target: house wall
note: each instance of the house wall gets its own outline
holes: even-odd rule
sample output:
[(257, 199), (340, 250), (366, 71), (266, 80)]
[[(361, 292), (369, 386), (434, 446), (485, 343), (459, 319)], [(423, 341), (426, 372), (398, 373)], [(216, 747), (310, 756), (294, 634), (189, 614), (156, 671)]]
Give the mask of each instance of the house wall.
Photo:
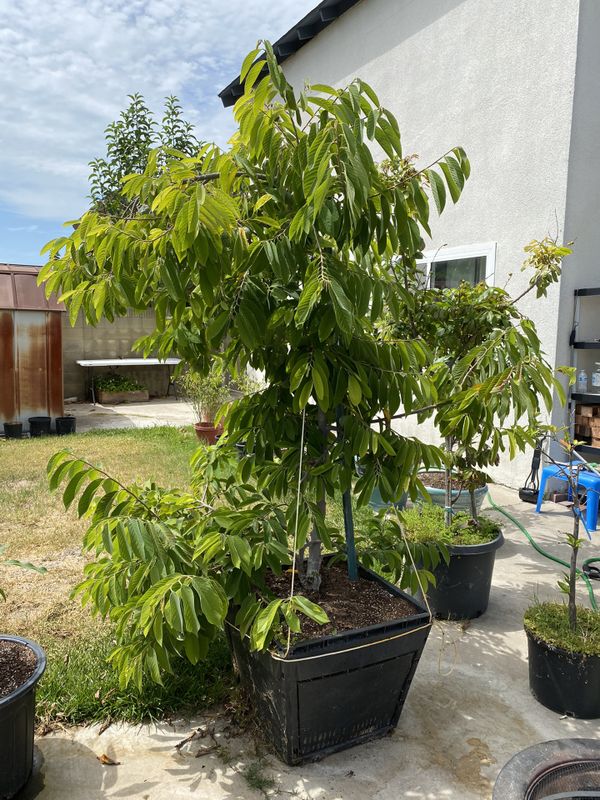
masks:
[[(344, 86), (357, 75), (372, 85), (382, 101), (399, 119), (405, 154), (418, 153), (418, 165), (426, 165), (455, 145), (463, 145), (470, 159), (473, 173), (458, 204), (431, 221), (433, 239), (427, 242), (427, 249), (497, 242), (495, 285), (506, 286), (515, 297), (527, 286), (527, 276), (519, 272), (525, 243), (548, 234), (562, 236), (565, 219), (568, 175), (575, 182), (575, 163), (570, 140), (577, 47), (579, 0), (461, 0), (363, 0), (282, 64), (289, 81), (299, 89), (305, 81)], [(555, 285), (545, 300), (528, 295), (519, 306), (535, 321), (549, 360), (554, 363), (557, 356), (557, 321), (561, 291)], [(512, 486), (520, 485), (529, 470), (531, 452), (510, 463), (504, 461), (494, 472), (495, 479)], [(408, 432), (431, 436), (431, 428), (404, 426)], [(584, 203), (572, 217), (586, 218)], [(576, 145), (582, 152), (592, 141)]]
[[(80, 314), (75, 325), (71, 327), (67, 314), (63, 314), (63, 361), (65, 398), (74, 396), (81, 400), (87, 399), (89, 390), (87, 370), (76, 364), (77, 360), (108, 358), (140, 357), (140, 353), (132, 350), (135, 340), (154, 331), (154, 313), (150, 311), (139, 313), (130, 311), (127, 316), (116, 319), (112, 324), (104, 319), (95, 326), (88, 325)], [(123, 367), (116, 370), (107, 368), (96, 370), (97, 372), (116, 371), (136, 379), (149, 389), (151, 395), (165, 395), (167, 388), (168, 376), (164, 367)]]
[[(574, 289), (600, 287), (600, 47), (600, 4), (594, 0), (582, 0), (581, 4), (573, 115), (568, 172), (565, 239), (574, 242), (573, 253), (566, 262), (560, 289), (559, 320), (556, 345), (557, 363), (569, 363), (570, 356), (568, 342), (573, 320), (574, 302)], [(600, 338), (600, 297), (582, 298), (580, 325), (576, 335), (579, 340), (591, 340)], [(600, 356), (600, 350), (579, 350), (576, 362), (588, 372), (588, 385), (591, 392), (590, 374)], [(566, 424), (568, 415), (564, 411), (561, 419), (557, 418), (557, 424)]]

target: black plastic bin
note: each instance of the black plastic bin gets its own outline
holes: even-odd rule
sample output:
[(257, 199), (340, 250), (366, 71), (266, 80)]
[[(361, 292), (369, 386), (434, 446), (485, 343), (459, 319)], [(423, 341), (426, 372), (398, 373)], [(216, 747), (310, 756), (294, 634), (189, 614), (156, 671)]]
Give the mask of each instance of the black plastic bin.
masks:
[(55, 421), (56, 427), (56, 432), (59, 436), (63, 435), (74, 434), (76, 431), (76, 418), (72, 416), (66, 416), (64, 417), (57, 417)]
[(282, 653), (250, 652), (247, 639), (243, 641), (235, 628), (227, 626), (228, 636), (242, 684), (248, 693), (264, 732), (283, 761), (291, 766), (319, 759), (326, 755), (387, 734), (396, 727), (415, 671), (431, 627), (429, 615), (419, 603), (369, 570), (360, 567), (361, 577), (378, 582), (392, 594), (407, 599), (417, 607), (415, 615), (397, 621), (379, 624), (302, 643), (292, 648), (286, 659)]
[(449, 565), (442, 561), (433, 571), (436, 578), (436, 585), (428, 588), (427, 595), (433, 613), (440, 619), (460, 620), (477, 618), (485, 612), (488, 606), (495, 560), (496, 550), (505, 542), (501, 531), (495, 539), (484, 544), (453, 546), (449, 546), (450, 558)]
[(33, 759), (35, 712), (35, 696), (36, 686), (46, 667), (46, 657), (42, 648), (37, 644), (26, 639), (7, 635), (0, 635), (0, 639), (20, 643), (30, 648), (36, 655), (37, 663), (34, 673), (26, 682), (9, 695), (0, 699), (0, 799), (12, 798), (25, 785), (31, 775)]
[(44, 435), (49, 435), (51, 431), (51, 418), (48, 416), (35, 416), (28, 419), (30, 427), (30, 437), (40, 437)]
[(15, 422), (9, 423), (5, 422), (3, 426), (4, 428), (4, 433), (6, 438), (17, 439), (22, 438), (22, 422)]

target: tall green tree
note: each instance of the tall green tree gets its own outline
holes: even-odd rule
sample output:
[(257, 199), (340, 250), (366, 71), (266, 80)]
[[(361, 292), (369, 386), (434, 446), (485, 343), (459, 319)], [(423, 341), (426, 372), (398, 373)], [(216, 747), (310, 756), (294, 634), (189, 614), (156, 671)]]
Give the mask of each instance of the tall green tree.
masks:
[(164, 114), (159, 126), (142, 95), (137, 93), (130, 96), (129, 106), (121, 112), (119, 119), (109, 124), (105, 130), (107, 151), (105, 157), (99, 157), (90, 162), (90, 195), (93, 209), (103, 213), (120, 214), (128, 204), (122, 193), (123, 179), (130, 174), (143, 172), (147, 165), (150, 152), (158, 146), (178, 151), (186, 155), (192, 155), (198, 151), (200, 145), (193, 132), (193, 125), (184, 119), (181, 106), (175, 95), (165, 98)]
[[(140, 342), (145, 352), (165, 357), (175, 352), (204, 374), (217, 358), (235, 375), (249, 366), (264, 373), (266, 388), (230, 404), (224, 419), (225, 434), (217, 447), (198, 454), (193, 495), (128, 492), (83, 463), (60, 456), (50, 464), (53, 486), (66, 479), (66, 503), (89, 481), (77, 505), (81, 513), (93, 508), (93, 524), (86, 542), (97, 553), (82, 592), (103, 613), (114, 613), (121, 643), (116, 659), (129, 676), (131, 662), (155, 675), (174, 649), (197, 659), (230, 607), (239, 608), (236, 625), (250, 634), (253, 647), (263, 648), (282, 624), (298, 631), (298, 612), (324, 619), (306, 597), (268, 598), (264, 574), (295, 561), (304, 592), (318, 599), (323, 547), (344, 555), (354, 579), (356, 548), (395, 580), (410, 575), (397, 523), (382, 519), (375, 530), (354, 542), (350, 495), (364, 505), (377, 485), (385, 500), (396, 501), (406, 490), (415, 498), (422, 488), (417, 476), (419, 469), (443, 464), (442, 449), (373, 422), (376, 418), (415, 415), (420, 421), (443, 409), (446, 430), (461, 425), (500, 382), (466, 387), (459, 377), (486, 357), (477, 347), (455, 365), (439, 364), (424, 339), (389, 334), (403, 322), (412, 294), (391, 268), (398, 262), (413, 272), (424, 247), (422, 232), (429, 233), (430, 202), (441, 212), (448, 197), (457, 202), (471, 170), (463, 149), (453, 148), (425, 170), (403, 169), (396, 176), (381, 169), (372, 154), (377, 146), (391, 159), (403, 159), (399, 123), (368, 85), (358, 79), (342, 90), (317, 84), (295, 93), (267, 44), (247, 56), (240, 72), (245, 91), (233, 110), (238, 127), (228, 151), (206, 143), (195, 156), (174, 155), (162, 166), (159, 151), (153, 150), (143, 171), (124, 179), (122, 196), (137, 211), (114, 216), (93, 208), (82, 216), (70, 235), (47, 244), (48, 262), (40, 274), (48, 292), (59, 292), (75, 318), (81, 309), (90, 324), (124, 315), (129, 308), (156, 310), (156, 330)], [(344, 496), (345, 524), (343, 534), (326, 521), (326, 500)], [(247, 453), (234, 474), (225, 468), (231, 443), (244, 441)], [(515, 414), (523, 413), (535, 394), (534, 386), (514, 393)], [(362, 460), (363, 474), (355, 481), (355, 458)], [(458, 373), (449, 384), (448, 370)]]

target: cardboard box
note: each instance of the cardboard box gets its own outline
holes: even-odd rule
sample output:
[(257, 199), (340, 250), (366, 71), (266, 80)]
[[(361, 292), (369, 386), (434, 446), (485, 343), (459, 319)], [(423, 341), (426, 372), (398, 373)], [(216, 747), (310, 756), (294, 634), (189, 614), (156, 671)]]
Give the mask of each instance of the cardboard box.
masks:
[(596, 405), (588, 405), (576, 404), (576, 416), (581, 416), (589, 418), (594, 417), (600, 415), (600, 406)]

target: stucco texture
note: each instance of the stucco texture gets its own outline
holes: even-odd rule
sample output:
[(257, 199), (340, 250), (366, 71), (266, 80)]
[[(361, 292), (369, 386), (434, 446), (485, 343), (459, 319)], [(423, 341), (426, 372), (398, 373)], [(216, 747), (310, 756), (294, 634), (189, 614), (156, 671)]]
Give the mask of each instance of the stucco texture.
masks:
[[(392, 110), (400, 124), (405, 154), (418, 153), (418, 165), (427, 165), (455, 145), (463, 145), (472, 163), (472, 175), (458, 204), (432, 220), (432, 239), (426, 249), (497, 242), (494, 285), (506, 286), (515, 297), (526, 287), (527, 275), (520, 272), (524, 244), (548, 234), (562, 236), (565, 220), (577, 47), (579, 0), (547, 0), (525, 3), (515, 0), (363, 0), (284, 63), (287, 79), (299, 89), (307, 81), (344, 86), (358, 75), (374, 87), (383, 105)], [(548, 359), (555, 364), (560, 287), (554, 286), (545, 300), (528, 295), (520, 306), (536, 323)], [(529, 469), (530, 452), (511, 463), (504, 461), (495, 472), (495, 479), (512, 486), (519, 485)]]

